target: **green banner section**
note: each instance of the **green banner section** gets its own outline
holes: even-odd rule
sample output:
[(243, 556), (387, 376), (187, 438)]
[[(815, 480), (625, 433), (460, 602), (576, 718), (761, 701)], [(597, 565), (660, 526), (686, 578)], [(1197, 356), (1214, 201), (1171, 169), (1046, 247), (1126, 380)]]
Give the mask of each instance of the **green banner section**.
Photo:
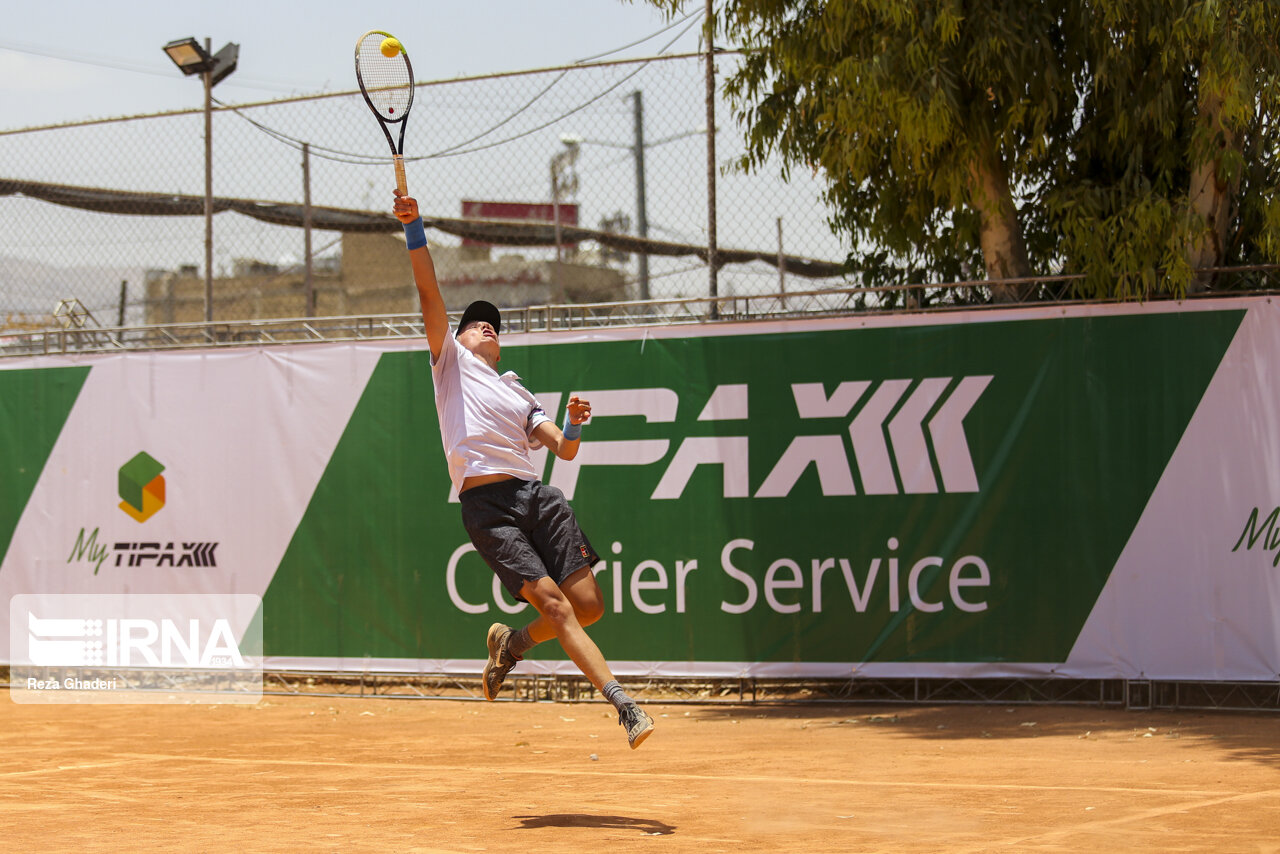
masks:
[(57, 439), (89, 373), (89, 367), (0, 370), (0, 470), (3, 474), (0, 478), (0, 562), (7, 551), (15, 529)]
[[(646, 338), (504, 348), (501, 368), (517, 371), (544, 402), (576, 392), (620, 392), (615, 400), (645, 402), (625, 416), (598, 404), (583, 441), (604, 455), (578, 465), (576, 480), (555, 460), (545, 479), (570, 491), (580, 522), (607, 564), (598, 575), (607, 614), (591, 631), (608, 658), (646, 661), (825, 662), (1053, 662), (1065, 659), (1243, 317), (1243, 310), (983, 322), (710, 337)], [(506, 614), (493, 598), (492, 575), (474, 552), (450, 561), (467, 541), (456, 504), (449, 504), (427, 353), (384, 354), (321, 480), (264, 600), (264, 647), (271, 656), (438, 659), (483, 657), (484, 629), (495, 619), (520, 625), (534, 613)], [(554, 642), (534, 650), (534, 658), (563, 657)]]

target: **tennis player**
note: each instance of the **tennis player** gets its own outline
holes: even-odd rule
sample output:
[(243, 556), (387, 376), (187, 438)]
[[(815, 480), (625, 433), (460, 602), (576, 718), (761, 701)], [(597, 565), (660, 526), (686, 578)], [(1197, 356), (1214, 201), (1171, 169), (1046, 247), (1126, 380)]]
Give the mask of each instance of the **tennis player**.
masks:
[(655, 723), (617, 683), (602, 653), (583, 629), (603, 616), (603, 596), (590, 567), (599, 560), (561, 491), (540, 482), (529, 453), (544, 446), (563, 459), (572, 460), (579, 451), (582, 425), (590, 416), (590, 402), (571, 397), (563, 431), (551, 420), (514, 372), (499, 373), (501, 320), (498, 308), (483, 300), (470, 304), (452, 336), (415, 199), (395, 193), (394, 214), (403, 224), (429, 345), (441, 436), (450, 475), (459, 495), (463, 523), (475, 548), (514, 597), (533, 605), (539, 616), (518, 631), (497, 622), (487, 632), (488, 659), (482, 679), (485, 698), (493, 701), (510, 671), (534, 645), (555, 638), (578, 668), (615, 707), (633, 750), (651, 734)]

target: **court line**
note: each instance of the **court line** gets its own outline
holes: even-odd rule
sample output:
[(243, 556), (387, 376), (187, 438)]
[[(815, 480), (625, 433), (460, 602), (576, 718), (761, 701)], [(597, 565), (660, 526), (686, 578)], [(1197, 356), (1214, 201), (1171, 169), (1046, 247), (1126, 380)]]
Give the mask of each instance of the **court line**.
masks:
[[(1018, 846), (1030, 843), (1041, 843), (1059, 840), (1078, 834), (1089, 834), (1131, 823), (1168, 816), (1176, 813), (1207, 808), (1233, 802), (1280, 796), (1280, 788), (1231, 795), (1204, 800), (1151, 808), (1135, 813), (1111, 819), (1087, 821), (1069, 828), (1057, 828), (1041, 833), (1013, 839), (1002, 839), (999, 843), (1003, 846)], [(979, 846), (963, 849), (951, 849), (958, 854), (965, 854), (990, 850), (990, 843), (985, 843)]]
[(44, 768), (19, 771), (8, 771), (0, 772), (0, 778), (9, 778), (35, 776), (72, 771), (116, 767), (124, 765), (138, 764), (138, 759), (126, 759), (97, 763), (90, 763), (75, 765), (61, 765)]
[[(1210, 798), (1234, 798), (1253, 794), (1216, 790), (1182, 789), (1138, 787), (1107, 787), (1087, 785), (1062, 785), (995, 783), (966, 783), (931, 781), (895, 781), (729, 774), (723, 775), (685, 774), (669, 772), (597, 771), (559, 768), (553, 773), (564, 776), (682, 781), (698, 781), (840, 786), (915, 789), (941, 789), (987, 791), (1005, 791), (1100, 792)], [(117, 755), (135, 760), (193, 762), (244, 766), (257, 765), (313, 767), (357, 768), (392, 771), (396, 770), (459, 773), (490, 773), (491, 769), (481, 769), (474, 765), (462, 766), (415, 763), (375, 763), (320, 760), (214, 757), (140, 753), (122, 753)], [(502, 773), (543, 776), (548, 773), (546, 768), (504, 767)]]

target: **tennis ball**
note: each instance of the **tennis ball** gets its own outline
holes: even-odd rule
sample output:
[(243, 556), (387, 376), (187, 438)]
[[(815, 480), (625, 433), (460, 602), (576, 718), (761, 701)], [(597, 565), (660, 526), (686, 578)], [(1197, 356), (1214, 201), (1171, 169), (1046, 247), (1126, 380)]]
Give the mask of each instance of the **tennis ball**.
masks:
[(396, 38), (388, 37), (381, 42), (380, 49), (382, 54), (386, 57), (390, 58), (394, 57), (402, 51), (402, 46)]

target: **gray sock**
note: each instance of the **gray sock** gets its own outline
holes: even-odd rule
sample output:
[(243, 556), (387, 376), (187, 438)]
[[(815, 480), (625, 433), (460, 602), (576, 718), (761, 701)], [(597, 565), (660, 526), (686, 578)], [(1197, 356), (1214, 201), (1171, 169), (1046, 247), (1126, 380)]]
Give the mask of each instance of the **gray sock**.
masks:
[(616, 680), (612, 680), (603, 685), (602, 692), (606, 700), (613, 704), (616, 709), (620, 711), (624, 705), (636, 703), (632, 698), (628, 696)]
[(517, 631), (513, 632), (508, 642), (507, 649), (510, 654), (517, 658), (522, 658), (525, 652), (537, 644), (530, 636), (526, 626)]

